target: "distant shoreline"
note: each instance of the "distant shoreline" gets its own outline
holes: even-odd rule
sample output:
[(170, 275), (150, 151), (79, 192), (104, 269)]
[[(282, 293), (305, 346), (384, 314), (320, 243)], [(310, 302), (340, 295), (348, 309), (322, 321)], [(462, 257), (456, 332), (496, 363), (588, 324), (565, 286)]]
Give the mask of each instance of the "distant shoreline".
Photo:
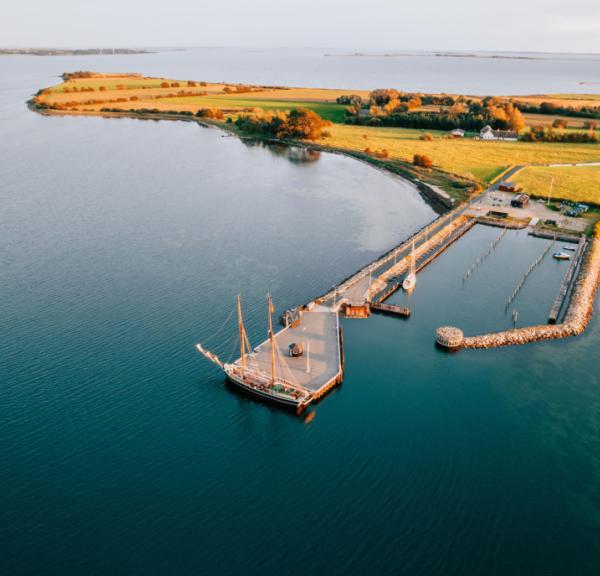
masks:
[(0, 48), (0, 55), (23, 55), (46, 56), (78, 56), (101, 55), (121, 55), (144, 54), (156, 53), (145, 49), (106, 48), (90, 49), (65, 49), (43, 48), (27, 48), (5, 49)]
[(434, 52), (422, 54), (402, 53), (363, 53), (358, 52), (346, 54), (324, 54), (325, 57), (336, 57), (379, 58), (394, 58), (409, 57), (428, 56), (448, 58), (462, 58), (485, 59), (525, 60), (540, 60), (543, 58), (532, 56), (504, 55), (505, 54), (488, 54), (452, 52)]

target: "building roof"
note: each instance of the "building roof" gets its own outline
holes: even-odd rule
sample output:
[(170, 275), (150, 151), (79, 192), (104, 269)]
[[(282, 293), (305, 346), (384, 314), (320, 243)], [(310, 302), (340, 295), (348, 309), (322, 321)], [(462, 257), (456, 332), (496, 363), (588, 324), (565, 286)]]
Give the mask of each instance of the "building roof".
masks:
[(499, 138), (518, 138), (518, 133), (514, 131), (508, 130), (495, 130), (491, 128), (491, 126), (487, 125), (481, 129), (480, 134), (483, 135), (488, 133), (492, 133), (494, 137)]

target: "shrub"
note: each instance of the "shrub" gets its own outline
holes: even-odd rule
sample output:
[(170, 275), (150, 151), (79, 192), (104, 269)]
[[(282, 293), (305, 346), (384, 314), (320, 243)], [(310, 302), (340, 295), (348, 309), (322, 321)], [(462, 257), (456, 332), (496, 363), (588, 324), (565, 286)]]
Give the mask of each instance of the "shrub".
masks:
[(413, 158), (413, 164), (420, 167), (427, 168), (431, 168), (433, 165), (433, 161), (429, 157), (425, 155), (415, 154)]
[(360, 107), (362, 104), (362, 98), (357, 95), (343, 95), (336, 98), (336, 102), (339, 104), (349, 105), (355, 107)]
[(425, 133), (420, 136), (420, 140), (425, 141), (431, 141), (433, 140), (433, 136), (429, 133)]
[(217, 108), (200, 108), (196, 113), (196, 117), (215, 119), (224, 119), (224, 114), (222, 110)]

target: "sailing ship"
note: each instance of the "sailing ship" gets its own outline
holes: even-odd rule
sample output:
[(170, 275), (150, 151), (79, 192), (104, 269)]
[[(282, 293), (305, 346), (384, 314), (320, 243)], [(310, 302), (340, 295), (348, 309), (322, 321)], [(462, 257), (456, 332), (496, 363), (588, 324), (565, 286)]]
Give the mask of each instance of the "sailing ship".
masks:
[(277, 372), (279, 367), (283, 373), (287, 366), (282, 354), (278, 349), (273, 329), (272, 316), (274, 309), (271, 296), (267, 294), (268, 320), (268, 339), (270, 346), (270, 371), (261, 370), (256, 361), (244, 325), (240, 296), (237, 297), (238, 331), (239, 335), (240, 358), (232, 363), (224, 363), (213, 353), (204, 348), (201, 344), (196, 344), (197, 350), (207, 358), (221, 368), (230, 382), (241, 391), (264, 400), (286, 407), (294, 409), (299, 413), (303, 411), (313, 399), (313, 393), (307, 389), (291, 381), (291, 373), (288, 368), (289, 377), (285, 378)]
[(412, 252), (410, 258), (410, 269), (409, 273), (403, 281), (402, 286), (403, 290), (407, 292), (411, 292), (415, 288), (417, 279), (416, 274), (416, 263), (415, 250), (414, 239), (412, 245)]

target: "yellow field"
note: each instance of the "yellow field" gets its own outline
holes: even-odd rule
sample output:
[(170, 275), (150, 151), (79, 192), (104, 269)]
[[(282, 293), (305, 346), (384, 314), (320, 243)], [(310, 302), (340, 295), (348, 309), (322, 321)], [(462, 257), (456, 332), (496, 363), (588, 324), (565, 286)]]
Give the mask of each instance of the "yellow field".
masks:
[(594, 166), (543, 167), (527, 167), (520, 172), (512, 179), (527, 193), (542, 197), (547, 196), (553, 179), (552, 194), (553, 198), (582, 202), (591, 202), (600, 205), (600, 165)]
[(358, 150), (362, 151), (369, 146), (372, 150), (387, 149), (391, 158), (412, 161), (414, 154), (425, 154), (431, 158), (435, 166), (446, 171), (485, 182), (489, 181), (506, 167), (516, 164), (586, 162), (600, 161), (600, 144), (572, 144), (509, 142), (487, 142), (468, 139), (446, 139), (444, 133), (428, 132), (434, 135), (434, 141), (423, 141), (419, 139), (424, 131), (398, 128), (380, 128), (340, 125), (333, 125), (328, 129), (332, 136), (327, 139), (327, 144), (342, 149)]
[(544, 102), (549, 102), (561, 106), (569, 106), (577, 108), (583, 106), (600, 106), (600, 94), (550, 94), (548, 95), (515, 96), (513, 99), (520, 102), (526, 102), (531, 104), (538, 105)]

